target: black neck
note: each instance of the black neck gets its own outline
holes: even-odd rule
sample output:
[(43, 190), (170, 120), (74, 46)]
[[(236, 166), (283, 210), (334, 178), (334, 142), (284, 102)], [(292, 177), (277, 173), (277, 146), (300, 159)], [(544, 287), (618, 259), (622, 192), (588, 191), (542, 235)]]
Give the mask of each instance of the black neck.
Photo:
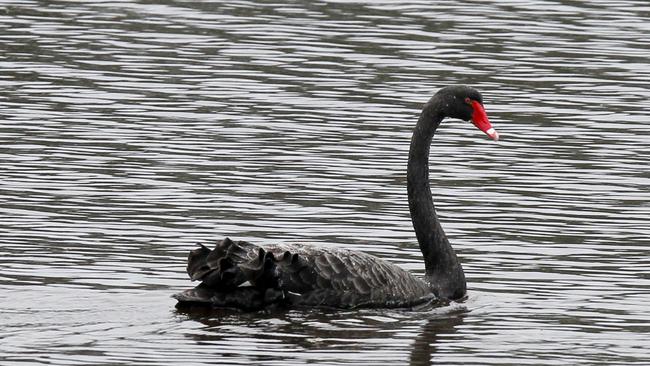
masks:
[(431, 142), (438, 126), (443, 118), (435, 96), (423, 109), (413, 134), (410, 147), (407, 175), (407, 183), (409, 206), (412, 222), (417, 239), (424, 258), (427, 280), (430, 284), (434, 293), (441, 298), (452, 299), (462, 298), (466, 292), (466, 284), (462, 267), (442, 228), (436, 215), (429, 182), (429, 155)]

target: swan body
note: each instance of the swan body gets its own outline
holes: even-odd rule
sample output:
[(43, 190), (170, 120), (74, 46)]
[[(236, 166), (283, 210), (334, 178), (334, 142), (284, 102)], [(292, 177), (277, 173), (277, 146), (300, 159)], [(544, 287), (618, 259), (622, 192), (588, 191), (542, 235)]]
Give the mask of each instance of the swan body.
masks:
[(435, 298), (427, 283), (401, 268), (377, 257), (358, 251), (296, 244), (276, 245), (261, 247), (245, 241), (233, 241), (227, 238), (219, 242), (213, 251), (203, 246), (191, 252), (188, 262), (188, 272), (192, 278), (203, 282), (195, 288), (175, 295), (176, 299), (183, 302), (208, 304), (212, 306), (251, 309), (262, 308), (272, 304), (295, 306), (317, 306), (339, 308), (378, 307), (409, 307), (431, 301)]
[(430, 145), (435, 131), (442, 120), (447, 117), (469, 120), (494, 140), (498, 140), (498, 135), (491, 125), (483, 108), (482, 95), (474, 89), (466, 86), (449, 86), (440, 90), (425, 104), (412, 136), (407, 175), (407, 185), (411, 218), (425, 264), (425, 277), (420, 279), (398, 266), (372, 255), (352, 250), (293, 244), (279, 244), (262, 247), (245, 241), (234, 241), (226, 238), (218, 242), (213, 250), (201, 245), (189, 254), (187, 268), (190, 279), (202, 282), (196, 287), (173, 295), (181, 305), (206, 305), (211, 307), (256, 310), (272, 305), (344, 308), (377, 307), (385, 308), (412, 307), (431, 302), (462, 299), (466, 293), (466, 284), (462, 267), (437, 218), (430, 189), (428, 164)]

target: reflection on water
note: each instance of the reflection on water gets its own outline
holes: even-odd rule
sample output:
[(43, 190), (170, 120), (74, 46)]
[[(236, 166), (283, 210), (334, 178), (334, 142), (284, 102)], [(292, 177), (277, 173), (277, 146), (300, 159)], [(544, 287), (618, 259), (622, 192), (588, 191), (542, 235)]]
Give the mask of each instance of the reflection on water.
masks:
[[(61, 364), (168, 364), (171, 359), (193, 364), (305, 364), (427, 364), (430, 358), (442, 364), (647, 364), (650, 287), (648, 249), (650, 206), (647, 141), (650, 88), (648, 5), (643, 1), (541, 2), (329, 2), (280, 4), (272, 2), (44, 2), (15, 0), (0, 4), (0, 117), (0, 261), (1, 361)], [(460, 83), (472, 84), (483, 92), (488, 114), (503, 138), (497, 145), (465, 122), (446, 121), (432, 146), (432, 184), (441, 219), (462, 261), (468, 278), (469, 298), (464, 304), (429, 312), (366, 310), (358, 312), (293, 311), (247, 314), (188, 314), (176, 312), (169, 295), (191, 285), (184, 275), (185, 256), (196, 242), (211, 243), (226, 236), (263, 244), (285, 241), (347, 246), (387, 258), (421, 275), (423, 270), (406, 205), (405, 171), (410, 133), (421, 106), (439, 86)]]
[[(258, 362), (277, 360), (296, 364), (329, 362), (372, 365), (385, 362), (406, 362), (410, 365), (429, 365), (431, 360), (436, 358), (437, 342), (454, 334), (456, 327), (462, 324), (466, 310), (461, 307), (449, 307), (425, 312), (392, 311), (388, 312), (362, 310), (358, 311), (305, 310), (284, 312), (235, 313), (231, 311), (202, 311), (198, 308), (178, 312), (191, 319), (201, 323), (206, 331), (196, 334), (188, 334), (196, 343), (217, 349), (231, 349), (235, 343), (240, 352), (223, 352), (221, 362), (234, 362), (249, 351), (251, 361)], [(283, 339), (282, 346), (278, 347), (277, 338)], [(347, 344), (349, 339), (355, 339), (357, 344)], [(261, 349), (267, 350), (263, 354), (254, 351)]]

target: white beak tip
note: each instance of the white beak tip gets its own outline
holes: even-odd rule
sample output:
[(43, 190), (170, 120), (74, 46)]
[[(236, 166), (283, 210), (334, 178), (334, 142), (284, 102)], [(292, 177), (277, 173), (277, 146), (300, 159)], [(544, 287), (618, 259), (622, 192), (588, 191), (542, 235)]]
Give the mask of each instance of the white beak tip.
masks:
[(489, 137), (495, 141), (498, 141), (499, 139), (499, 135), (497, 131), (493, 128), (491, 128), (484, 132), (489, 136)]

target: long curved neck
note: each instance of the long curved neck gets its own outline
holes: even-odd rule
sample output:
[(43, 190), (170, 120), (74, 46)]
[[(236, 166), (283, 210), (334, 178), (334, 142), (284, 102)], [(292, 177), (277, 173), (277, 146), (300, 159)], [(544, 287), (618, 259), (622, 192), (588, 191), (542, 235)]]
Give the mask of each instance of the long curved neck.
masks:
[(441, 113), (435, 96), (423, 109), (413, 134), (410, 147), (407, 175), (407, 187), (410, 213), (415, 233), (424, 259), (426, 272), (425, 276), (435, 294), (440, 298), (453, 299), (462, 298), (466, 292), (466, 283), (462, 267), (441, 226), (434, 207), (429, 181), (429, 157), (430, 147), (435, 131), (444, 117)]

